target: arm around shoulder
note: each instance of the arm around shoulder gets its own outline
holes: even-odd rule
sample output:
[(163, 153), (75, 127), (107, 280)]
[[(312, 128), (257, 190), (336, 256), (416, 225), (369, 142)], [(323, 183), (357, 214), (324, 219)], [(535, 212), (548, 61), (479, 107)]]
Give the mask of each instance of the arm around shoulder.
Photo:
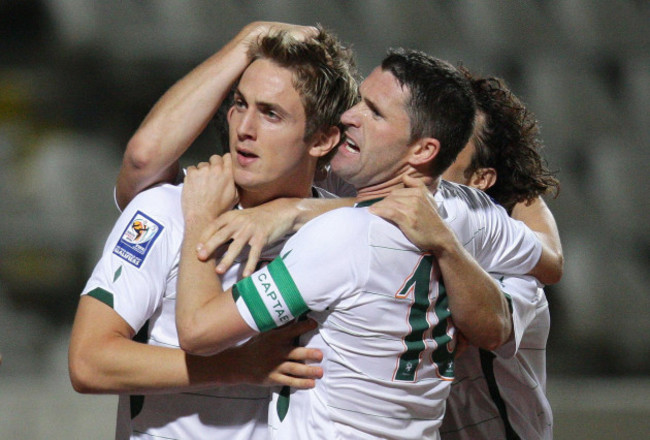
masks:
[(118, 393), (143, 394), (168, 393), (203, 389), (221, 385), (247, 383), (261, 385), (285, 385), (302, 388), (314, 387), (313, 380), (322, 376), (322, 370), (317, 366), (304, 365), (302, 361), (320, 361), (323, 355), (317, 350), (293, 347), (292, 341), (301, 334), (313, 328), (309, 323), (304, 322), (282, 331), (226, 351), (215, 356), (192, 356), (177, 348), (160, 347), (133, 341), (132, 336), (135, 332), (110, 307), (91, 297), (85, 296), (81, 298), (71, 337), (68, 360), (71, 384), (77, 392), (92, 394), (114, 394)]
[(177, 161), (205, 128), (225, 99), (234, 83), (250, 63), (248, 49), (251, 42), (261, 34), (269, 30), (271, 25), (256, 21), (247, 26), (225, 46), (194, 69), (176, 83), (158, 100), (128, 143), (116, 185), (116, 199), (122, 210), (137, 193), (158, 183), (170, 182), (177, 176), (179, 167)]
[(391, 195), (370, 208), (371, 212), (395, 223), (411, 242), (423, 250), (430, 251), (437, 259), (448, 295), (453, 321), (471, 344), (489, 350), (494, 350), (509, 339), (512, 328), (512, 322), (507, 301), (496, 283), (460, 243), (451, 229), (440, 216), (431, 193), (422, 183), (412, 187), (394, 191)]
[(146, 141), (140, 133), (136, 133), (128, 143), (123, 158), (116, 183), (115, 191), (116, 201), (122, 211), (137, 194), (150, 187), (160, 183), (174, 183), (180, 169), (177, 155), (162, 150), (159, 145)]
[(512, 217), (525, 223), (529, 228), (535, 232), (542, 244), (542, 254), (539, 261), (533, 270), (530, 275), (534, 276), (541, 282), (548, 285), (559, 282), (563, 274), (563, 270), (564, 258), (558, 228), (552, 213), (542, 198), (540, 197), (528, 204), (524, 202), (515, 205), (512, 212)]
[(449, 299), (449, 305), (454, 323), (472, 345), (488, 350), (495, 350), (509, 340), (512, 330), (512, 318), (507, 300), (495, 280), (481, 268), (474, 258), (464, 249), (452, 234), (449, 238), (448, 245), (441, 248), (435, 253), (445, 284)]
[(203, 230), (220, 215), (230, 210), (237, 201), (237, 192), (232, 175), (230, 155), (226, 154), (223, 158), (216, 156), (212, 157), (209, 164), (201, 164), (197, 167), (189, 167), (182, 193), (182, 206), (185, 223), (183, 240), (181, 248), (177, 287), (176, 311), (176, 323), (180, 345), (187, 352), (200, 355), (216, 353), (254, 334), (241, 317), (230, 292), (224, 292), (220, 278), (215, 275), (215, 258), (200, 262), (196, 255), (196, 250)]

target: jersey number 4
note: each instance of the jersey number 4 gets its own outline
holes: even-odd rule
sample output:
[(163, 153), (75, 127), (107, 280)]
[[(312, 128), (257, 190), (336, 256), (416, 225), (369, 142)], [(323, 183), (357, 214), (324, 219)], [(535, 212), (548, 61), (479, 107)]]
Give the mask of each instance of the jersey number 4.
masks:
[[(405, 336), (403, 341), (406, 349), (399, 358), (393, 380), (412, 382), (416, 380), (416, 374), (422, 361), (426, 360), (435, 365), (439, 376), (446, 379), (453, 379), (454, 353), (453, 335), (448, 300), (442, 279), (437, 280), (438, 288), (437, 295), (431, 295), (432, 287), (431, 278), (433, 271), (434, 259), (432, 255), (423, 255), (417, 266), (396, 296), (398, 298), (406, 298), (412, 295), (413, 301), (409, 310), (408, 320), (411, 331)], [(427, 316), (434, 300), (433, 311), (433, 323), (430, 324)], [(428, 343), (433, 349), (427, 359), (423, 359)]]

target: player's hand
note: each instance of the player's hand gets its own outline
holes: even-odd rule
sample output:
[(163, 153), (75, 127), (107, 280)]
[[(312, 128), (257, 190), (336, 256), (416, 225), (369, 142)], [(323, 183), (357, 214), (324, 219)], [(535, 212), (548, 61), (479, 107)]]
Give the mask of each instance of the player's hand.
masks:
[(243, 374), (249, 379), (245, 382), (256, 384), (272, 386), (277, 385), (288, 386), (300, 389), (314, 388), (316, 380), (321, 378), (323, 374), (322, 367), (315, 365), (308, 365), (304, 362), (322, 362), (322, 354), (320, 350), (295, 346), (296, 338), (303, 334), (316, 328), (318, 324), (312, 320), (306, 320), (293, 323), (275, 330), (260, 334), (239, 348), (250, 351), (244, 358), (257, 360), (245, 364)]
[(203, 162), (188, 168), (182, 193), (182, 208), (186, 224), (202, 221), (207, 222), (215, 219), (222, 213), (231, 209), (239, 200), (232, 173), (232, 162), (229, 152), (222, 157), (217, 155), (212, 156), (209, 163)]
[(370, 212), (396, 224), (411, 242), (423, 251), (430, 251), (437, 255), (445, 249), (447, 245), (455, 240), (455, 236), (440, 216), (437, 210), (437, 206), (432, 193), (422, 180), (407, 176), (403, 176), (404, 188), (393, 190), (388, 197), (370, 207)]
[(219, 247), (231, 241), (216, 268), (217, 273), (221, 274), (225, 273), (246, 245), (250, 246), (247, 262), (244, 268), (243, 276), (249, 276), (254, 272), (264, 247), (274, 243), (287, 234), (292, 231), (295, 216), (291, 208), (297, 203), (291, 199), (277, 199), (259, 206), (240, 210), (228, 211), (205, 227), (197, 248), (197, 257), (205, 262)]
[(304, 41), (317, 35), (319, 31), (315, 26), (305, 26), (279, 22), (256, 21), (246, 26), (242, 32), (245, 34), (245, 41), (250, 44), (259, 38), (278, 32), (284, 31), (288, 33), (290, 36), (299, 41)]

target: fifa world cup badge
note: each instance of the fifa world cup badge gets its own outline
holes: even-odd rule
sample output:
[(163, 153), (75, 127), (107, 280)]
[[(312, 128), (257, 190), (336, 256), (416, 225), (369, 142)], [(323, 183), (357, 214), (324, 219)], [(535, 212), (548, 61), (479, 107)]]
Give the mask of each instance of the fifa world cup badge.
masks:
[(161, 224), (142, 212), (138, 210), (127, 226), (118, 242), (114, 248), (113, 253), (126, 261), (139, 268), (144, 261), (149, 251), (164, 228)]

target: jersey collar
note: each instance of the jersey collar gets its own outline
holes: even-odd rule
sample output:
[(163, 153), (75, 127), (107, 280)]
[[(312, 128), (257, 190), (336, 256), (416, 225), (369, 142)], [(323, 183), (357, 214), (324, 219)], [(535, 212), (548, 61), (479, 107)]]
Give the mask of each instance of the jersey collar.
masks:
[(356, 208), (361, 208), (370, 206), (384, 199), (381, 197), (379, 198), (371, 199), (356, 203), (354, 206)]

